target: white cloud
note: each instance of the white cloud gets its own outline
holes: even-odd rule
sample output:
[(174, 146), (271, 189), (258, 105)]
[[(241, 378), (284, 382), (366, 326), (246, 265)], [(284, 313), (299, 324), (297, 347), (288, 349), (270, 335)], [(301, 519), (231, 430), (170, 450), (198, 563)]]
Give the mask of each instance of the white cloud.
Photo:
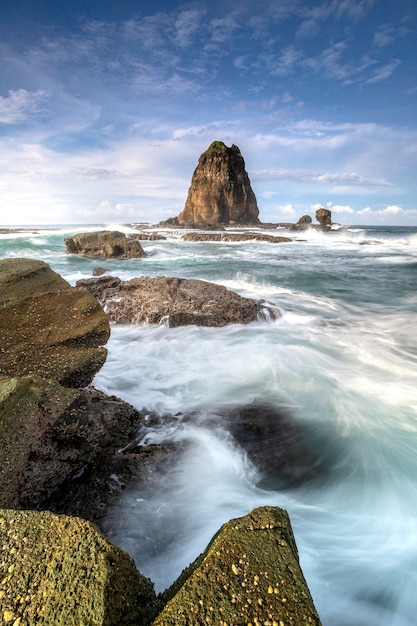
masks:
[(389, 63), (385, 65), (375, 69), (371, 78), (366, 81), (367, 84), (371, 84), (385, 80), (389, 78), (395, 70), (401, 63), (401, 59), (394, 59)]

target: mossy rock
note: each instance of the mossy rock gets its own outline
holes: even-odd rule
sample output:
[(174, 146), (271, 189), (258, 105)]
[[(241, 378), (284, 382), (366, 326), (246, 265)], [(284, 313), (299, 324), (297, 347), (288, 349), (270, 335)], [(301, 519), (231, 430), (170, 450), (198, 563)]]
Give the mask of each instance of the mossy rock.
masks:
[(165, 595), (167, 604), (152, 626), (171, 626), (209, 624), (220, 626), (259, 624), (271, 626), (286, 625), (321, 625), (299, 563), (297, 550), (288, 514), (284, 510), (273, 507), (262, 507), (241, 518), (232, 520), (225, 524), (215, 536), (205, 551), (183, 573)]
[(13, 377), (34, 374), (57, 380), (66, 387), (86, 387), (105, 362), (107, 351), (103, 346), (109, 338), (110, 330), (108, 319), (96, 299), (83, 289), (72, 287), (45, 263), (29, 259), (4, 259), (0, 263), (0, 375)]
[(109, 542), (93, 525), (81, 519), (55, 515), (47, 512), (0, 510), (0, 623), (16, 626), (30, 626), (37, 624), (56, 626), (138, 626), (149, 623), (155, 597), (151, 581), (140, 574), (129, 556)]

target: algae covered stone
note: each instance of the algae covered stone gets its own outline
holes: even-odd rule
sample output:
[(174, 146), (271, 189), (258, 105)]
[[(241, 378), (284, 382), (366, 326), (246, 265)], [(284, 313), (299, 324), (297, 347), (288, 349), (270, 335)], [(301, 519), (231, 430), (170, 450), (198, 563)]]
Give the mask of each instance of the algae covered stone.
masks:
[(107, 355), (104, 345), (110, 336), (109, 322), (98, 302), (86, 290), (72, 287), (44, 262), (28, 259), (5, 259), (0, 261), (0, 376), (22, 376), (35, 373), (43, 377), (57, 380), (65, 386), (76, 387), (87, 386), (104, 363)]
[(78, 518), (59, 516), (46, 512), (0, 510), (0, 623), (24, 626), (39, 624), (57, 626), (137, 626), (148, 623), (155, 597), (152, 583), (138, 572), (133, 561), (128, 555), (112, 544), (91, 524)]
[(274, 507), (262, 507), (241, 518), (228, 521), (214, 537), (204, 553), (193, 562), (166, 593), (167, 604), (154, 622), (154, 626), (169, 626), (209, 624), (223, 626), (257, 624), (272, 625), (321, 625), (299, 563), (297, 550), (288, 514), (284, 510)]

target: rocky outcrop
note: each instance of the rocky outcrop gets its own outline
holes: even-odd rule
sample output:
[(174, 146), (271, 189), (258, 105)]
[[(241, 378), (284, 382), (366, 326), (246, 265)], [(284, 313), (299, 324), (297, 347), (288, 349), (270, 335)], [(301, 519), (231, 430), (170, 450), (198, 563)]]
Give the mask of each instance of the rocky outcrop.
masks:
[(197, 167), (194, 172), (183, 211), (177, 216), (177, 221), (180, 225), (195, 224), (209, 225), (220, 224), (259, 224), (259, 211), (255, 195), (251, 187), (249, 178), (245, 168), (244, 160), (238, 147), (234, 144), (230, 148), (220, 141), (214, 141), (200, 157)]
[(111, 543), (89, 523), (80, 519), (56, 515), (46, 512), (0, 510), (0, 543), (2, 547), (0, 567), (0, 620), (2, 624), (18, 625), (47, 624), (55, 626), (78, 626), (82, 625), (107, 626), (149, 624), (154, 613), (155, 595), (151, 581), (140, 574), (129, 556)]
[(307, 215), (303, 215), (298, 221), (295, 225), (295, 229), (298, 230), (305, 230), (311, 228), (312, 222), (311, 216)]
[[(143, 420), (142, 415), (129, 404), (114, 397), (109, 397), (94, 388), (78, 389), (64, 388), (54, 381), (41, 379), (38, 375), (0, 380), (0, 508), (47, 508), (57, 511), (80, 515), (94, 521), (103, 513), (103, 506), (109, 504), (117, 495), (116, 482), (110, 477), (123, 471), (123, 460), (117, 452), (133, 440)], [(84, 501), (79, 501), (78, 495), (85, 494)]]
[(166, 594), (168, 602), (154, 622), (154, 626), (177, 626), (195, 624), (286, 624), (319, 626), (321, 622), (315, 608), (299, 563), (298, 554), (290, 522), (286, 511), (273, 507), (262, 507), (243, 517), (227, 522), (214, 537), (205, 551), (183, 573)]
[(166, 323), (171, 327), (193, 324), (203, 326), (223, 326), (230, 323), (248, 323), (264, 318), (278, 317), (277, 308), (264, 302), (242, 297), (222, 286), (201, 280), (166, 277), (141, 277), (126, 281), (120, 281), (118, 285), (113, 285), (109, 288), (109, 276), (79, 280), (76, 284), (90, 289), (103, 305), (110, 320), (121, 324), (155, 324)]
[(331, 228), (332, 222), (331, 215), (331, 211), (327, 209), (321, 208), (316, 211), (316, 219), (317, 221), (320, 225), (323, 230), (327, 230)]
[(84, 289), (74, 288), (42, 262), (29, 259), (5, 259), (0, 261), (0, 375), (11, 377), (35, 373), (47, 379), (55, 379), (65, 386), (81, 387), (89, 384), (106, 359), (107, 351), (103, 346), (109, 338), (110, 330), (107, 317), (95, 299)]
[(187, 233), (182, 236), (182, 239), (186, 241), (206, 241), (231, 242), (260, 241), (272, 243), (278, 243), (291, 242), (292, 240), (288, 237), (268, 235), (263, 233), (218, 233), (196, 232)]
[(146, 255), (141, 245), (136, 239), (127, 237), (124, 233), (116, 231), (101, 231), (95, 232), (79, 233), (69, 238), (65, 238), (66, 252), (72, 254), (81, 254), (91, 256), (110, 258), (142, 258)]

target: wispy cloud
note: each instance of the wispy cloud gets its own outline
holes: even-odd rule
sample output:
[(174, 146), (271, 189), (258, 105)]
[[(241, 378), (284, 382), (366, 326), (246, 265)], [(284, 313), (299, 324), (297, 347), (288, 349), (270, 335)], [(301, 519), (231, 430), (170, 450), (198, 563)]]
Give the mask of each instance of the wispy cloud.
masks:
[(43, 104), (48, 97), (46, 90), (38, 90), (30, 92), (25, 89), (19, 89), (17, 90), (10, 90), (7, 97), (0, 97), (0, 124), (17, 124), (40, 116), (44, 113)]

